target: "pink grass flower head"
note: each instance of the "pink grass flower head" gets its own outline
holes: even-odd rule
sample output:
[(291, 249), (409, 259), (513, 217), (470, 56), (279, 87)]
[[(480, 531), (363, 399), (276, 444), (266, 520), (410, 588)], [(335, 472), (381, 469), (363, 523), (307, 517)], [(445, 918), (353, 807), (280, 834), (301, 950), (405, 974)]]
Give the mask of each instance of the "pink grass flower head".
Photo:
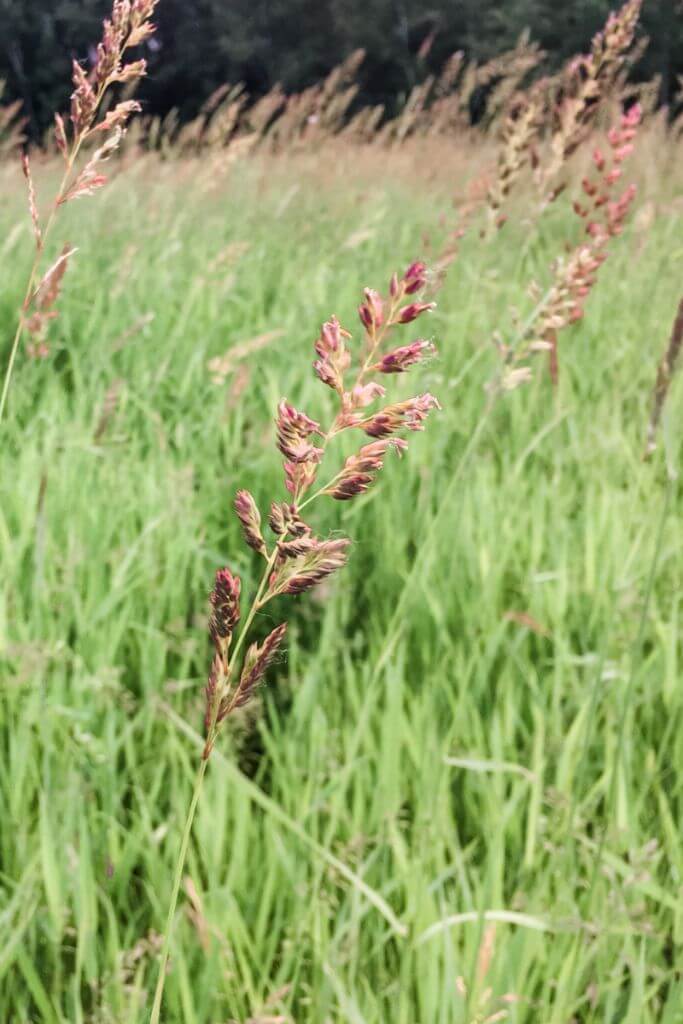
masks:
[(404, 324), (412, 322), (424, 313), (432, 310), (436, 307), (436, 303), (432, 302), (415, 302), (406, 306), (399, 310), (397, 318), (397, 323)]
[(345, 345), (345, 340), (351, 337), (348, 331), (344, 330), (335, 316), (322, 325), (320, 336), (315, 344), (315, 350), (318, 357), (314, 364), (314, 370), (321, 381), (341, 395), (344, 389), (344, 375), (351, 363), (351, 356)]
[[(70, 119), (56, 113), (54, 119), (54, 142), (64, 165), (62, 183), (51, 204), (51, 212), (42, 219), (27, 152), (22, 153), (22, 165), (27, 184), (29, 205), (35, 244), (35, 256), (28, 280), (20, 317), (12, 347), (15, 353), (24, 330), (33, 336), (28, 348), (29, 354), (45, 357), (50, 351), (46, 338), (48, 323), (57, 317), (57, 310), (38, 305), (40, 294), (44, 294), (45, 276), (39, 287), (35, 287), (48, 238), (54, 226), (56, 210), (71, 200), (92, 195), (106, 184), (107, 178), (100, 170), (100, 165), (117, 151), (129, 118), (141, 109), (138, 102), (129, 98), (118, 104), (97, 123), (108, 89), (117, 82), (132, 82), (145, 72), (145, 61), (125, 63), (127, 51), (152, 34), (155, 28), (149, 20), (158, 0), (114, 0), (110, 18), (104, 20), (101, 41), (96, 50), (93, 72), (89, 75), (77, 61), (72, 62), (72, 91), (70, 101)], [(100, 144), (90, 151), (83, 164), (79, 166), (79, 157), (84, 151), (82, 144), (96, 132), (100, 132)], [(49, 272), (58, 285), (66, 269), (68, 257), (64, 253), (59, 264)], [(11, 358), (0, 400), (0, 420), (3, 414), (14, 358)]]
[(315, 480), (317, 473), (317, 462), (310, 460), (306, 462), (293, 462), (285, 461), (284, 465), (286, 490), (295, 498), (301, 498), (306, 491), (311, 487)]
[(414, 431), (424, 430), (424, 422), (431, 410), (441, 408), (437, 399), (429, 393), (425, 394), (388, 406), (373, 416), (365, 420), (360, 425), (367, 435), (378, 438), (388, 437), (403, 429)]
[(402, 282), (404, 295), (411, 295), (425, 287), (427, 281), (426, 266), (423, 262), (413, 262), (407, 269), (403, 276)]
[(240, 619), (240, 599), (241, 581), (239, 577), (232, 574), (228, 567), (216, 571), (214, 587), (210, 596), (212, 611), (210, 622), (210, 633), (219, 654), (224, 654), (229, 646), (233, 632)]
[(273, 629), (261, 645), (255, 643), (250, 646), (246, 654), (238, 688), (234, 701), (233, 708), (241, 708), (248, 703), (258, 685), (262, 680), (267, 670), (274, 660), (284, 640), (287, 630), (287, 623), (282, 623)]
[(376, 331), (381, 327), (384, 321), (384, 303), (379, 293), (372, 289), (367, 288), (364, 290), (365, 302), (359, 306), (359, 316), (366, 330), (371, 331)]
[[(551, 354), (551, 376), (555, 384), (558, 372), (557, 337), (560, 332), (583, 319), (586, 301), (595, 286), (600, 268), (608, 256), (608, 242), (622, 233), (626, 219), (636, 195), (636, 184), (629, 184), (619, 195), (615, 195), (617, 183), (623, 178), (623, 163), (630, 154), (642, 116), (641, 108), (636, 104), (620, 117), (617, 125), (608, 131), (609, 150), (597, 148), (593, 151), (594, 172), (582, 181), (581, 187), (590, 207), (575, 201), (572, 208), (582, 221), (588, 239), (583, 239), (566, 258), (557, 261), (554, 268), (554, 281), (538, 317), (517, 347), (499, 347), (505, 364), (500, 381), (500, 390), (510, 390), (531, 378), (531, 369), (523, 364), (533, 353), (545, 350)], [(634, 12), (639, 4), (627, 2), (621, 13)]]
[(239, 490), (236, 496), (234, 504), (235, 511), (241, 523), (245, 541), (252, 549), (265, 556), (267, 551), (261, 531), (261, 517), (253, 496), (247, 490)]
[[(369, 416), (360, 411), (385, 394), (385, 388), (373, 376), (406, 371), (435, 350), (430, 342), (420, 341), (398, 346), (387, 344), (392, 333), (434, 304), (429, 302), (413, 305), (417, 312), (402, 320), (400, 307), (406, 295), (424, 285), (424, 265), (412, 263), (401, 281), (393, 274), (387, 298), (366, 288), (360, 316), (366, 331), (356, 351), (346, 342), (351, 338), (334, 316), (323, 325), (315, 346), (317, 359), (313, 366), (319, 379), (335, 392), (338, 408), (328, 429), (284, 399), (279, 403), (276, 422), (277, 447), (285, 459), (285, 483), (290, 500), (273, 500), (267, 520), (275, 540), (266, 541), (261, 530), (261, 518), (255, 498), (246, 490), (238, 490), (234, 505), (246, 544), (267, 562), (249, 610), (234, 644), (231, 639), (240, 621), (241, 580), (227, 568), (217, 570), (211, 601), (209, 632), (215, 648), (205, 689), (205, 740), (200, 771), (184, 834), (189, 837), (202, 778), (222, 724), (234, 711), (247, 706), (282, 647), (287, 628), (286, 621), (276, 626), (261, 643), (252, 642), (243, 654), (246, 639), (258, 613), (272, 600), (302, 594), (321, 584), (346, 565), (351, 540), (345, 537), (318, 538), (307, 521), (313, 501), (325, 496), (344, 502), (369, 491), (391, 448), (400, 456), (408, 446), (400, 432), (422, 430), (429, 411), (440, 408), (437, 399), (429, 392), (393, 404)], [(344, 460), (342, 467), (312, 494), (307, 495), (335, 438), (341, 431), (358, 427), (375, 439)], [(159, 1023), (170, 931), (164, 944), (153, 1010), (154, 1024)], [(358, 366), (352, 381), (346, 379), (355, 354)], [(174, 877), (180, 879), (184, 864), (182, 853)], [(173, 901), (168, 915), (171, 921), (177, 904)], [(127, 8), (130, 0), (116, 0)]]
[(365, 408), (370, 405), (376, 400), (384, 397), (386, 393), (386, 387), (375, 381), (371, 381), (366, 384), (354, 386), (353, 390), (347, 394), (347, 403), (350, 408), (355, 410)]
[(400, 457), (407, 448), (407, 442), (401, 438), (390, 438), (376, 441), (362, 447), (358, 453), (347, 458), (343, 467), (337, 477), (328, 487), (325, 492), (337, 500), (348, 500), (359, 494), (365, 493), (374, 481), (376, 474), (383, 467), (385, 454), (393, 448)]
[(593, 162), (596, 168), (600, 172), (602, 172), (605, 166), (605, 159), (604, 155), (600, 149), (596, 148), (593, 153)]
[(269, 525), (274, 534), (278, 537), (288, 534), (296, 537), (300, 537), (311, 532), (311, 528), (301, 519), (296, 505), (285, 502), (272, 502), (269, 518)]
[(271, 506), (268, 522), (270, 529), (276, 536), (280, 536), (285, 533), (288, 524), (287, 511), (287, 507), (286, 503), (278, 502), (273, 502)]
[(311, 538), (304, 544), (294, 546), (294, 553), (290, 550), (270, 579), (269, 597), (287, 594), (292, 595), (300, 594), (314, 587), (346, 564), (347, 558), (347, 549), (350, 543), (348, 538), (321, 540)]
[[(227, 569), (219, 570), (211, 597), (210, 631), (216, 650), (206, 689), (206, 758), (211, 753), (218, 725), (233, 711), (246, 705), (281, 647), (287, 624), (278, 625), (261, 644), (252, 643), (243, 658), (240, 672), (236, 664), (245, 634), (260, 609), (273, 599), (302, 594), (329, 578), (347, 563), (350, 540), (344, 537), (317, 538), (307, 520), (311, 502), (325, 496), (344, 502), (369, 491), (391, 450), (401, 455), (408, 447), (400, 432), (422, 430), (429, 412), (440, 407), (436, 399), (429, 391), (369, 414), (367, 408), (385, 396), (387, 390), (375, 377), (408, 371), (436, 352), (432, 342), (421, 340), (398, 346), (389, 343), (393, 333), (435, 304), (418, 302), (402, 307), (405, 297), (425, 286), (426, 269), (423, 263), (412, 263), (401, 280), (394, 274), (387, 297), (367, 288), (360, 309), (365, 335), (354, 352), (351, 336), (334, 316), (323, 324), (315, 344), (315, 375), (335, 393), (338, 409), (328, 429), (283, 398), (278, 405), (276, 424), (277, 447), (284, 458), (285, 486), (289, 499), (272, 501), (267, 521), (275, 541), (269, 543), (263, 535), (257, 502), (247, 490), (238, 490), (234, 505), (246, 544), (267, 561), (263, 577), (238, 639), (231, 647), (231, 637), (240, 619), (240, 580)], [(360, 429), (374, 439), (344, 461), (341, 468), (311, 494), (335, 436), (348, 429)], [(357, 363), (355, 374), (351, 374), (354, 355)]]
[(374, 367), (380, 373), (388, 374), (395, 373), (403, 373), (412, 366), (423, 361), (435, 353), (435, 346), (428, 340), (418, 340), (407, 345), (399, 347), (384, 355)]
[(590, 52), (570, 62), (565, 70), (559, 101), (556, 105), (555, 125), (550, 142), (550, 154), (545, 166), (539, 170), (538, 179), (547, 201), (553, 201), (568, 186), (567, 161), (590, 136), (595, 128), (605, 100), (615, 86), (633, 43), (643, 0), (626, 0), (621, 9), (610, 14), (603, 29), (594, 36)]
[(297, 410), (284, 399), (278, 405), (277, 432), (277, 442), (279, 450), (290, 461), (294, 463), (313, 462), (319, 461), (322, 454), (322, 449), (314, 446), (307, 440), (311, 435), (316, 434), (320, 435), (320, 425), (305, 414)]

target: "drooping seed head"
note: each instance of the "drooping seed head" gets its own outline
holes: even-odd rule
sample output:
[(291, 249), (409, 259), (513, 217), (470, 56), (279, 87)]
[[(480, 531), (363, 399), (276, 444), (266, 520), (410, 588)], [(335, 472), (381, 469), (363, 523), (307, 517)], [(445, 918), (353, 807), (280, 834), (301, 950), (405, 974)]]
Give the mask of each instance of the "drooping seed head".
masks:
[(305, 553), (285, 560), (275, 570), (269, 582), (268, 598), (286, 594), (292, 595), (302, 593), (317, 585), (345, 564), (347, 559), (346, 552), (350, 541), (344, 538), (331, 540), (314, 540)]
[(104, 86), (115, 72), (119, 69), (124, 40), (128, 27), (127, 19), (119, 18), (119, 10), (114, 10), (115, 21), (104, 20), (102, 40), (97, 48), (97, 58), (94, 70), (95, 81), (98, 87)]
[(373, 437), (380, 438), (388, 437), (403, 429), (414, 431), (424, 430), (423, 424), (430, 410), (442, 408), (437, 399), (429, 393), (424, 394), (389, 406), (365, 421), (361, 425), (366, 434)]
[(366, 407), (376, 400), (385, 396), (386, 390), (381, 384), (372, 381), (364, 385), (356, 385), (351, 392), (346, 394), (345, 408), (350, 409), (360, 409)]
[(97, 105), (96, 95), (83, 69), (75, 59), (72, 63), (72, 77), (74, 88), (71, 97), (71, 118), (76, 135), (80, 135), (90, 127)]
[(378, 372), (388, 374), (405, 372), (408, 368), (437, 353), (435, 347), (429, 340), (418, 340), (407, 345), (402, 346), (384, 355), (382, 359), (372, 368)]
[(319, 379), (341, 395), (344, 389), (344, 374), (351, 362), (351, 356), (344, 343), (344, 339), (349, 338), (351, 334), (342, 328), (337, 318), (333, 317), (323, 324), (320, 335), (315, 344), (315, 350), (319, 358), (314, 363), (314, 369)]
[(220, 707), (222, 702), (220, 695), (227, 687), (229, 683), (230, 671), (223, 657), (217, 651), (213, 657), (205, 690), (206, 701), (204, 723), (207, 737), (210, 731), (212, 722), (221, 721)]
[(94, 131), (105, 132), (119, 127), (124, 128), (132, 115), (142, 110), (140, 103), (134, 100), (129, 100), (118, 104), (114, 109), (108, 112), (102, 120), (95, 127)]
[(412, 322), (425, 312), (433, 310), (436, 306), (436, 302), (419, 303), (421, 302), (415, 302), (403, 307), (399, 311), (396, 322), (402, 324)]
[(366, 492), (374, 481), (376, 473), (382, 468), (385, 455), (390, 448), (394, 449), (399, 456), (407, 449), (407, 442), (399, 438), (390, 438), (376, 441), (362, 447), (358, 453), (347, 458), (342, 470), (331, 486), (324, 492), (338, 500), (348, 500), (359, 494)]
[(253, 497), (248, 490), (241, 490), (237, 492), (234, 504), (235, 511), (241, 523), (245, 541), (251, 548), (267, 558), (267, 549), (261, 531), (261, 517)]
[(269, 524), (274, 533), (278, 536), (288, 533), (295, 537), (299, 537), (311, 533), (311, 528), (301, 518), (295, 505), (284, 502), (274, 503), (270, 507)]
[(146, 75), (147, 67), (147, 63), (145, 59), (141, 59), (125, 65), (112, 77), (112, 80), (121, 83), (133, 82)]
[(359, 316), (364, 326), (368, 331), (373, 332), (381, 326), (384, 320), (384, 308), (383, 301), (379, 293), (373, 289), (367, 288), (364, 290), (365, 302), (359, 306)]
[(596, 147), (593, 152), (592, 156), (593, 162), (596, 168), (600, 172), (602, 172), (605, 166), (605, 158), (601, 150)]
[(317, 474), (318, 465), (317, 461), (295, 462), (285, 461), (284, 465), (285, 477), (285, 486), (289, 493), (296, 499), (300, 499), (303, 495), (314, 482)]
[(322, 455), (322, 449), (311, 444), (307, 439), (313, 434), (320, 434), (320, 425), (305, 414), (300, 412), (283, 399), (278, 406), (278, 417), (276, 421), (277, 431), (277, 446), (286, 459), (294, 463), (309, 462), (319, 462)]
[(65, 125), (62, 117), (59, 113), (55, 113), (55, 141), (60, 154), (66, 158), (68, 145), (67, 141)]
[(423, 262), (417, 261), (411, 264), (407, 269), (403, 277), (403, 289), (405, 294), (413, 294), (423, 288), (427, 282), (426, 266)]
[(226, 654), (234, 629), (239, 621), (240, 615), (239, 598), (240, 600), (241, 581), (239, 577), (232, 574), (228, 568), (223, 568), (216, 571), (214, 587), (210, 596), (210, 601), (212, 608), (209, 626), (209, 632), (219, 654), (223, 656)]
[(29, 211), (31, 219), (36, 247), (39, 251), (42, 247), (42, 234), (35, 187), (33, 181), (28, 153), (23, 152), (21, 156), (21, 161), (23, 173), (26, 180), (28, 191), (28, 195)]
[(319, 543), (318, 539), (309, 534), (304, 534), (289, 540), (282, 540), (278, 542), (278, 551), (282, 559), (294, 558), (308, 553), (316, 549)]
[(285, 533), (287, 519), (286, 518), (286, 504), (278, 502), (272, 502), (268, 522), (271, 529), (278, 537)]
[(256, 688), (262, 680), (268, 668), (273, 662), (284, 639), (287, 629), (287, 623), (282, 623), (269, 634), (261, 645), (255, 643), (250, 646), (245, 657), (239, 684), (233, 700), (230, 706), (230, 711), (244, 706), (252, 697)]

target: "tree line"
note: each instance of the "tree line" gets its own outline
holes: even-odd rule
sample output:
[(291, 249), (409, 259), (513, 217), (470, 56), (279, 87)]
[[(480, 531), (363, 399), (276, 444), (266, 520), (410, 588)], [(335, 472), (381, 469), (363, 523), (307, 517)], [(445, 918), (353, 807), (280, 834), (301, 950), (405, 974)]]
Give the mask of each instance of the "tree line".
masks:
[[(418, 0), (193, 0), (161, 0), (157, 13), (158, 33), (148, 46), (149, 76), (140, 93), (147, 112), (162, 115), (176, 107), (182, 119), (194, 116), (207, 97), (224, 82), (242, 82), (251, 95), (260, 96), (280, 82), (286, 91), (297, 91), (320, 80), (353, 50), (362, 47), (367, 53), (359, 73), (359, 102), (383, 103), (391, 113), (411, 88), (428, 74), (439, 71), (451, 53), (462, 49), (470, 59), (484, 61), (511, 47), (525, 27), (546, 52), (549, 71), (577, 52), (585, 51), (617, 0), (573, 0), (562, 5), (555, 0)], [(33, 136), (45, 130), (55, 110), (64, 108), (70, 91), (70, 63), (73, 58), (88, 63), (112, 0), (0, 0), (0, 80), (6, 79), (5, 100), (21, 99)], [(679, 0), (645, 0), (641, 31), (650, 41), (633, 74), (643, 81), (661, 75), (660, 100), (672, 104), (683, 76), (683, 6)]]

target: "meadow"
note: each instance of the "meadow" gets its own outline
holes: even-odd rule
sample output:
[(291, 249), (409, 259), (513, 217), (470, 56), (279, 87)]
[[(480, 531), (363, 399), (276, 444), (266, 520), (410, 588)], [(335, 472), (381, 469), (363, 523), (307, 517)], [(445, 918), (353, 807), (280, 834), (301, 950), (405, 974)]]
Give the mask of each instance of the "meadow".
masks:
[[(172, 947), (163, 1020), (188, 1023), (469, 1024), (506, 1020), (517, 1024), (679, 1024), (683, 1019), (681, 586), (680, 385), (674, 384), (655, 456), (642, 459), (656, 369), (680, 298), (683, 214), (680, 144), (664, 138), (660, 121), (640, 141), (634, 173), (639, 194), (626, 230), (613, 244), (582, 321), (561, 334), (557, 389), (539, 357), (532, 382), (490, 404), (485, 387), (498, 368), (493, 332), (509, 337), (534, 304), (529, 282), (547, 288), (552, 262), (581, 230), (565, 196), (540, 215), (534, 196), (521, 189), (503, 229), (483, 238), (473, 228), (461, 239), (426, 326), (440, 357), (413, 372), (442, 404), (401, 462), (389, 459), (374, 490), (350, 503), (321, 506), (316, 528), (354, 537), (348, 567), (316, 593), (292, 600), (287, 648), (254, 705), (233, 719), (212, 756), (188, 858)], [(466, 183), (491, 157), (484, 143), (432, 140), (385, 149), (342, 146), (233, 160), (125, 158), (101, 197), (65, 207), (54, 247), (71, 238), (77, 247), (44, 360), (19, 354), (0, 443), (0, 1021), (93, 1024), (147, 1022), (172, 874), (199, 753), (208, 660), (207, 597), (216, 567), (228, 564), (253, 586), (256, 571), (231, 508), (235, 490), (247, 486), (262, 504), (283, 490), (272, 417), (282, 395), (321, 417), (332, 400), (310, 370), (319, 324), (334, 312), (357, 335), (356, 309), (364, 285), (380, 288), (414, 259), (435, 260), (457, 223)], [(20, 169), (11, 161), (0, 166), (0, 338), (11, 339), (30, 261), (31, 241)], [(33, 171), (49, 195), (50, 161)], [(279, 620), (268, 612), (257, 625), (263, 635)]]

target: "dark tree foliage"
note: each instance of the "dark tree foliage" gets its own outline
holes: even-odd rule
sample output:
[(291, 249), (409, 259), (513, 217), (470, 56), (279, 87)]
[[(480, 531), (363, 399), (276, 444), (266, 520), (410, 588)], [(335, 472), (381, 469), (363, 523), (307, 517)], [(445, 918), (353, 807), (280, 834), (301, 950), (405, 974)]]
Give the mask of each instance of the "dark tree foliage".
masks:
[[(438, 70), (453, 51), (461, 49), (474, 59), (486, 59), (513, 45), (525, 26), (547, 51), (550, 68), (585, 49), (615, 3), (608, 0), (577, 0), (564, 4), (552, 0), (385, 0), (164, 0), (158, 7), (159, 33), (149, 46), (150, 75), (141, 92), (147, 111), (162, 114), (175, 107), (185, 118), (193, 115), (207, 96), (222, 82), (243, 82), (249, 92), (258, 96), (279, 82), (290, 92), (315, 83), (358, 46), (368, 53), (360, 73), (361, 99), (394, 108), (411, 87), (429, 72)], [(6, 78), (8, 98), (22, 98), (34, 134), (48, 126), (53, 110), (63, 108), (68, 100), (71, 58), (87, 61), (91, 47), (99, 38), (101, 21), (110, 7), (110, 0), (0, 0), (0, 78)], [(636, 72), (639, 78), (662, 75), (661, 100), (671, 102), (675, 94), (677, 75), (683, 74), (683, 13), (680, 0), (645, 0), (643, 28), (651, 43)], [(433, 32), (433, 45), (426, 56), (420, 56), (421, 44)]]

